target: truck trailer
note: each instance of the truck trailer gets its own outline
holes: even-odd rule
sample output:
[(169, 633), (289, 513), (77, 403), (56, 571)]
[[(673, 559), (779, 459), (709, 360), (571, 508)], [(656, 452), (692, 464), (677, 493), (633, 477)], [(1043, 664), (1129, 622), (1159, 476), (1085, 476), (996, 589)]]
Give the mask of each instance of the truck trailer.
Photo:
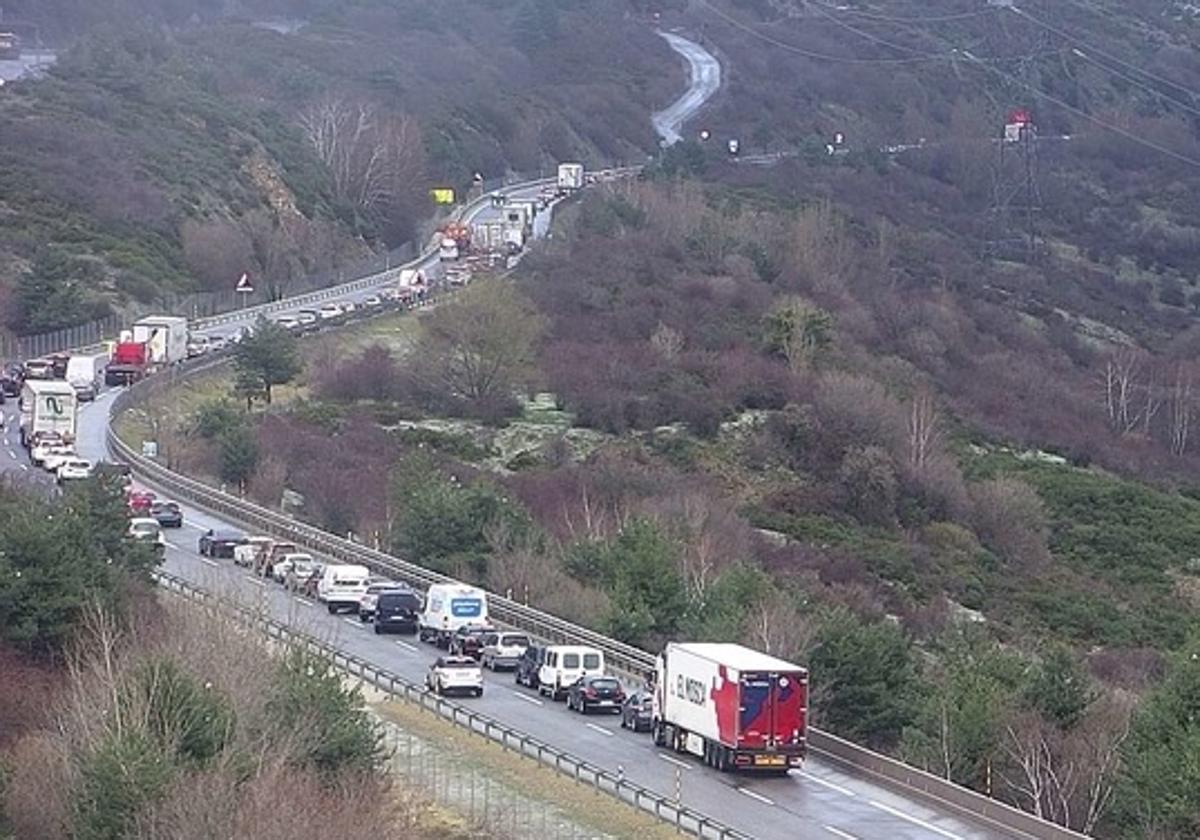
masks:
[(23, 385), (20, 400), (20, 440), (22, 445), (29, 446), (34, 436), (40, 433), (56, 433), (67, 443), (74, 442), (76, 435), (76, 395), (74, 387), (70, 383), (60, 380), (27, 380)]
[(163, 367), (186, 360), (187, 356), (188, 330), (188, 323), (186, 318), (178, 316), (149, 316), (134, 322), (132, 329), (132, 341), (146, 345), (146, 361), (149, 366)]
[(697, 756), (707, 764), (724, 772), (737, 770), (782, 773), (802, 765), (806, 752), (808, 676), (807, 669), (734, 643), (669, 643), (657, 659), (652, 706), (652, 729), (657, 746)]
[(583, 164), (577, 163), (562, 163), (558, 165), (557, 176), (557, 191), (559, 195), (564, 195), (583, 188), (585, 179)]

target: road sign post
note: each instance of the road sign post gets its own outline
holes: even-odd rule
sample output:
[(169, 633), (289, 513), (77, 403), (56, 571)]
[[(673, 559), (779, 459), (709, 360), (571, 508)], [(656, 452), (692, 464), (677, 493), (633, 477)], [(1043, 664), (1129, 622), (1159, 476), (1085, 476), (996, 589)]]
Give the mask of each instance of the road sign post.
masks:
[(238, 279), (235, 290), (241, 296), (240, 308), (246, 308), (248, 297), (254, 290), (252, 283), (247, 272), (243, 272)]

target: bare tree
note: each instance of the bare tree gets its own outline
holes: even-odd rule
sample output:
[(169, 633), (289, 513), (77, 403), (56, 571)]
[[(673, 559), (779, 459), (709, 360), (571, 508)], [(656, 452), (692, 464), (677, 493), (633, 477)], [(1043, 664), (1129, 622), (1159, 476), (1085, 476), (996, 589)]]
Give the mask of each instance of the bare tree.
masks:
[(667, 362), (674, 361), (682, 351), (684, 346), (684, 337), (680, 332), (660, 322), (650, 338), (651, 345)]
[(936, 453), (941, 440), (938, 411), (932, 393), (926, 389), (922, 389), (913, 399), (910, 406), (908, 420), (908, 445), (909, 465), (915, 471), (920, 472), (924, 470), (931, 457)]
[(1152, 375), (1147, 369), (1147, 358), (1145, 352), (1132, 348), (1121, 348), (1112, 354), (1105, 363), (1102, 378), (1105, 411), (1110, 428), (1122, 436), (1128, 434), (1141, 424), (1147, 432), (1153, 419), (1161, 406), (1162, 400)]
[(1189, 440), (1190, 422), (1195, 409), (1193, 391), (1192, 366), (1180, 361), (1176, 366), (1175, 377), (1168, 396), (1169, 442), (1170, 451), (1180, 458), (1186, 453)]
[(407, 116), (387, 114), (374, 104), (330, 93), (313, 103), (301, 113), (299, 121), (307, 139), (331, 174), (335, 199), (377, 218), (384, 216), (401, 201), (404, 191), (418, 181), (423, 171), (423, 150), (419, 128), (415, 120)]

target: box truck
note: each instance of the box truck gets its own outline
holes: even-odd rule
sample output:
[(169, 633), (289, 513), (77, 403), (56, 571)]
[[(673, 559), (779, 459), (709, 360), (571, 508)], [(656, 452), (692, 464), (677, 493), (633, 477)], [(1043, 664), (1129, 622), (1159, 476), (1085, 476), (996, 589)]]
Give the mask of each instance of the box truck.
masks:
[(187, 356), (188, 330), (188, 323), (186, 318), (178, 316), (149, 316), (134, 322), (132, 329), (132, 342), (146, 345), (146, 358), (147, 364), (158, 367), (162, 367), (186, 360)]
[(459, 583), (431, 584), (426, 593), (425, 605), (418, 619), (418, 634), (421, 641), (430, 641), (447, 648), (451, 636), (459, 627), (469, 624), (483, 624), (487, 622), (488, 614), (487, 593), (481, 589)]
[(741, 770), (786, 773), (788, 769), (802, 765), (806, 751), (808, 676), (805, 668), (739, 645), (726, 643), (669, 643), (657, 659), (652, 706), (652, 729), (657, 746), (697, 756), (711, 766), (724, 771)]
[(28, 447), (36, 434), (56, 433), (67, 443), (74, 442), (76, 434), (76, 395), (74, 387), (70, 383), (60, 380), (27, 380), (23, 385), (20, 398), (20, 442)]
[(68, 361), (65, 374), (65, 380), (74, 387), (77, 396), (80, 401), (94, 400), (101, 387), (109, 361), (109, 353), (98, 353), (76, 354), (71, 356)]
[(560, 195), (569, 193), (581, 189), (584, 185), (584, 166), (579, 163), (563, 163), (558, 165), (557, 178), (557, 188)]

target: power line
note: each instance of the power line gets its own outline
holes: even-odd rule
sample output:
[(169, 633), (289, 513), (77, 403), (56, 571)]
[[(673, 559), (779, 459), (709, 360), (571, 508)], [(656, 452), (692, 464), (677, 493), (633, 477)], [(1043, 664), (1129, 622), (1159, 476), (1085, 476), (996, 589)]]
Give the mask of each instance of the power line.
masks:
[(809, 7), (828, 20), (852, 33), (885, 47), (903, 52), (916, 53), (921, 51), (905, 46), (896, 44), (866, 31), (857, 28), (847, 23), (823, 8), (823, 3), (812, 3)]
[(998, 7), (991, 6), (973, 11), (939, 15), (932, 15), (916, 17), (903, 17), (882, 15), (855, 9), (834, 7), (817, 0), (810, 0), (808, 6), (821, 6), (832, 11), (837, 11), (843, 14), (876, 21), (898, 23), (930, 23), (945, 22), (973, 18), (994, 13)]
[(964, 57), (980, 65), (1003, 78), (1028, 90), (1036, 96), (1054, 104), (1100, 127), (1107, 129), (1136, 143), (1159, 152), (1181, 162), (1200, 168), (1200, 160), (1178, 152), (1148, 139), (1117, 125), (1110, 123), (1043, 91), (1039, 88), (990, 64), (978, 60), (971, 53), (963, 51)]
[(1102, 56), (1116, 64), (1142, 74), (1148, 78), (1181, 91), (1194, 101), (1195, 92), (1171, 80), (1129, 62), (1090, 44), (1053, 24), (1048, 23), (1015, 6), (1008, 6), (1017, 14), (1030, 22), (1086, 49), (1075, 49), (1073, 54), (1125, 80), (1131, 84), (1137, 85), (1195, 114), (1200, 115), (1200, 110), (1187, 103), (1165, 95), (1163, 91), (1155, 89), (1141, 80), (1131, 77), (1092, 58), (1091, 53)]

